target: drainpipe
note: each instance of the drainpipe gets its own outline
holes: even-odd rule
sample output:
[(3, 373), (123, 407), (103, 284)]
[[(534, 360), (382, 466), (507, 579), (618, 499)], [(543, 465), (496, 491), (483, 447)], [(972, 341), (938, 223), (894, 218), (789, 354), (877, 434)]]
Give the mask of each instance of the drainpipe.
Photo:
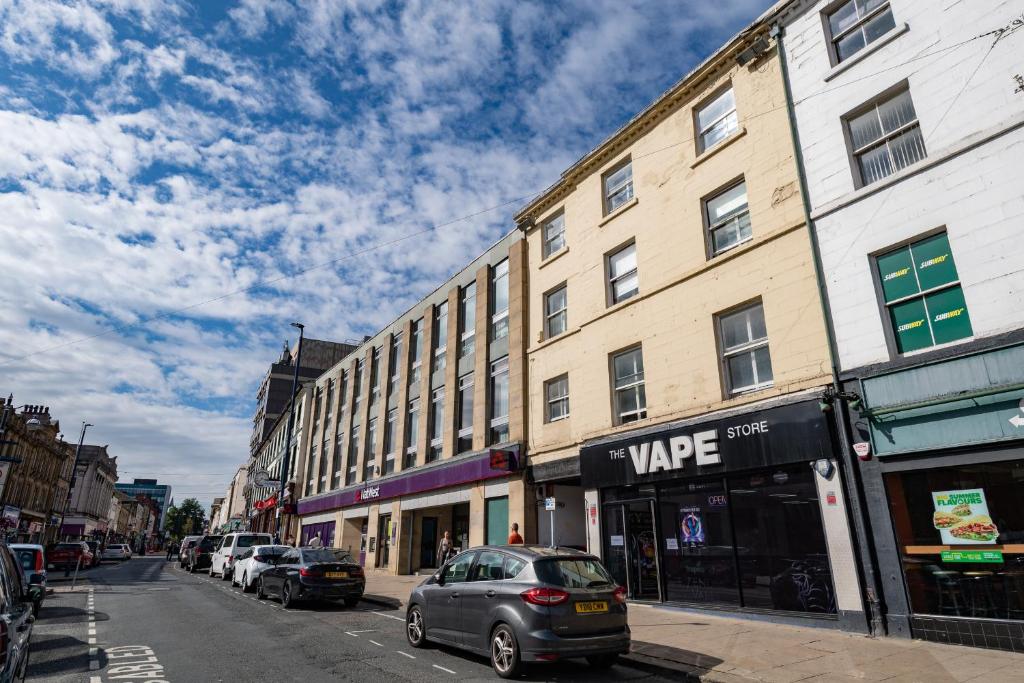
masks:
[(785, 90), (788, 117), (806, 224), (812, 250), (815, 276), (819, 292), (819, 300), (825, 323), (832, 376), (832, 390), (837, 395), (835, 413), (839, 435), (841, 467), (845, 475), (846, 491), (850, 504), (847, 515), (855, 533), (856, 542), (854, 548), (865, 582), (865, 593), (871, 635), (876, 637), (885, 636), (886, 628), (880, 596), (880, 579), (873, 535), (869, 518), (864, 504), (865, 496), (859, 468), (855, 466), (851, 449), (851, 430), (846, 400), (837, 396), (840, 392), (838, 354), (827, 288), (821, 268), (820, 249), (813, 223), (805, 169), (789, 77), (782, 26), (777, 23), (771, 27), (770, 36), (775, 38), (780, 60), (781, 73)]

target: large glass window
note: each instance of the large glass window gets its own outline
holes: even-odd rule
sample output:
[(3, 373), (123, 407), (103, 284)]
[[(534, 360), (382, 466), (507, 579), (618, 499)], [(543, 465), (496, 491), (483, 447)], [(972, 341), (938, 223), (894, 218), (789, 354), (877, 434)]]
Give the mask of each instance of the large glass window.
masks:
[(332, 482), (333, 488), (337, 488), (341, 484), (342, 471), (343, 449), (344, 434), (341, 430), (341, 422), (339, 419), (338, 430), (336, 434), (335, 443), (332, 461), (332, 469), (333, 473)]
[(716, 255), (751, 239), (752, 233), (745, 181), (741, 182), (710, 198), (705, 201), (705, 210), (712, 254)]
[(699, 144), (698, 151), (702, 152), (712, 147), (727, 137), (738, 129), (738, 120), (734, 95), (731, 87), (697, 110), (698, 140)]
[(411, 360), (411, 369), (409, 379), (409, 384), (414, 384), (420, 381), (421, 374), (423, 335), (423, 319), (421, 318), (412, 323), (411, 328), (410, 348)]
[(459, 350), (460, 357), (466, 357), (474, 353), (475, 341), (476, 309), (476, 283), (474, 282), (462, 288), (460, 296), (460, 302), (459, 323), (461, 332)]
[(837, 611), (813, 468), (802, 463), (750, 475), (736, 475), (728, 478), (729, 494), (743, 603), (747, 607), (830, 614)]
[(445, 369), (446, 365), (447, 336), (448, 332), (448, 304), (446, 300), (435, 308), (435, 314), (433, 335), (434, 349), (434, 372)]
[(374, 478), (376, 474), (376, 455), (377, 433), (377, 418), (371, 418), (368, 424), (366, 450), (364, 457), (364, 481)]
[(610, 303), (615, 304), (635, 296), (639, 291), (637, 256), (635, 243), (631, 243), (608, 256), (608, 274)]
[(865, 112), (848, 119), (847, 124), (861, 186), (869, 185), (896, 172), (926, 157), (924, 141), (909, 90), (904, 90), (898, 93), (873, 102)]
[(442, 455), (444, 428), (444, 411), (445, 389), (442, 387), (435, 390), (432, 395), (430, 418), (431, 419), (430, 442), (427, 457), (427, 463), (440, 459)]
[(380, 377), (382, 352), (380, 346), (373, 349), (371, 365), (371, 377), (370, 400), (371, 404), (379, 399), (380, 393), (381, 378)]
[(390, 375), (389, 380), (388, 397), (397, 397), (398, 382), (400, 377), (400, 363), (402, 347), (402, 337), (401, 333), (397, 333), (393, 337), (392, 345), (389, 351), (389, 371)]
[(509, 263), (506, 259), (494, 266), (492, 273), (492, 291), (491, 304), (492, 314), (491, 337), (493, 341), (507, 336), (508, 332), (509, 298)]
[(972, 336), (973, 330), (947, 235), (941, 233), (879, 256), (876, 261), (890, 326), (898, 352), (905, 353)]
[(419, 399), (414, 399), (409, 402), (406, 419), (405, 440), (405, 454), (403, 464), (403, 469), (416, 466), (418, 433), (419, 421)]
[(364, 364), (362, 359), (357, 359), (355, 366), (353, 379), (354, 385), (353, 414), (359, 415), (362, 397), (361, 396), (362, 387), (363, 369)]
[(565, 332), (567, 328), (567, 286), (563, 284), (557, 288), (549, 292), (544, 296), (545, 304), (545, 338), (551, 338)]
[(357, 463), (359, 443), (359, 425), (354, 425), (350, 432), (348, 461), (347, 463), (346, 486), (355, 483), (357, 474)]
[(473, 435), (474, 401), (474, 375), (470, 373), (459, 379), (459, 387), (457, 411), (458, 419), (458, 438), (456, 452), (461, 453), (472, 450)]
[(637, 347), (617, 354), (612, 357), (612, 362), (615, 420), (615, 424), (623, 424), (646, 418), (646, 401), (644, 371), (642, 352), (641, 347)]
[(506, 442), (509, 438), (509, 369), (508, 356), (491, 363), (491, 375), (490, 398), (491, 402), (489, 443), (493, 445)]
[(885, 482), (912, 610), (920, 614), (1024, 620), (1024, 504), (1024, 460), (1010, 461), (898, 472), (885, 474)]
[(745, 308), (723, 316), (719, 318), (722, 349), (722, 357), (729, 393), (733, 394), (760, 389), (773, 385), (773, 376), (763, 306), (759, 302)]
[(895, 27), (895, 22), (888, 0), (849, 0), (828, 15), (828, 23), (836, 62), (842, 62), (879, 38)]
[(542, 229), (543, 237), (543, 256), (545, 259), (565, 246), (565, 213), (560, 211), (560, 212), (543, 223)]
[(610, 213), (632, 199), (634, 191), (631, 160), (627, 160), (616, 168), (604, 175), (603, 180), (605, 200), (605, 214)]
[(386, 417), (385, 444), (384, 443), (385, 455), (385, 462), (384, 473), (387, 474), (394, 471), (395, 463), (395, 455), (397, 448), (396, 440), (397, 432), (398, 408), (393, 408), (388, 411)]

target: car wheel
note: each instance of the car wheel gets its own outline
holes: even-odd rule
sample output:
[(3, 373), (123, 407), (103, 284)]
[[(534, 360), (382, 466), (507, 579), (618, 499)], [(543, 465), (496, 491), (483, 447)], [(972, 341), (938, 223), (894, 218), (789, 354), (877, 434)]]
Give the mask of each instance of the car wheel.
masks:
[(213, 569), (213, 568), (212, 564), (208, 569), (208, 574), (211, 578), (215, 577), (215, 573)]
[(263, 579), (262, 577), (259, 577), (257, 581), (256, 591), (256, 595), (257, 599), (262, 600), (266, 599), (267, 597), (265, 590)]
[(615, 653), (607, 654), (587, 656), (586, 659), (590, 666), (596, 669), (605, 670), (610, 668), (617, 663), (619, 656), (616, 652)]
[(233, 584), (233, 569), (228, 568), (226, 564), (222, 571), (221, 576), (222, 581), (232, 580)]
[(422, 612), (420, 607), (415, 605), (408, 610), (406, 621), (406, 632), (408, 641), (411, 646), (415, 648), (420, 648), (426, 645), (425, 628)]
[(290, 582), (286, 581), (282, 587), (280, 596), (281, 604), (284, 609), (289, 609), (295, 606), (294, 603), (294, 599), (292, 595), (292, 588)]
[(248, 578), (247, 574), (243, 574), (240, 585), (243, 592), (248, 593), (252, 591), (254, 587)]
[(500, 624), (493, 631), (491, 637), (490, 656), (493, 669), (501, 678), (509, 679), (517, 676), (521, 667), (521, 658), (514, 632), (507, 624)]

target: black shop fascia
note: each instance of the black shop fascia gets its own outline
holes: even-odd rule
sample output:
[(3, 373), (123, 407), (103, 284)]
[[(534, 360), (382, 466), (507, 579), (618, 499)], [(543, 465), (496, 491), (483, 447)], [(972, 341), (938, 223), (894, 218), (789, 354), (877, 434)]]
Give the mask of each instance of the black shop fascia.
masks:
[(837, 612), (821, 506), (834, 503), (840, 484), (833, 464), (835, 452), (829, 422), (815, 399), (773, 403), (756, 410), (736, 411), (639, 430), (585, 445), (579, 455), (583, 488), (600, 490), (601, 554), (605, 564), (633, 599), (669, 602), (733, 610), (766, 611), (834, 619)]

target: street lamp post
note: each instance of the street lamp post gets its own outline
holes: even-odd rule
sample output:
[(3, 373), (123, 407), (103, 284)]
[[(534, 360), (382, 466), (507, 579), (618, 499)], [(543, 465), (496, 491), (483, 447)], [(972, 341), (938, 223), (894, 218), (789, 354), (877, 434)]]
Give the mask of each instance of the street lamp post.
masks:
[(58, 526), (57, 537), (61, 539), (63, 523), (70, 504), (73, 490), (76, 482), (77, 474), (77, 468), (81, 449), (83, 444), (86, 431), (88, 427), (95, 426), (83, 421), (79, 439), (76, 447), (73, 467), (69, 484), (69, 488), (63, 508)]
[(299, 370), (301, 362), (302, 346), (304, 334), (304, 326), (300, 323), (294, 322), (290, 325), (300, 330), (294, 370), (288, 421), (286, 427), (285, 451), (282, 457), (277, 512), (275, 527), (275, 536), (279, 541), (283, 514), (284, 497), (288, 480), (291, 452), (291, 442), (295, 409), (295, 402), (299, 378)]

